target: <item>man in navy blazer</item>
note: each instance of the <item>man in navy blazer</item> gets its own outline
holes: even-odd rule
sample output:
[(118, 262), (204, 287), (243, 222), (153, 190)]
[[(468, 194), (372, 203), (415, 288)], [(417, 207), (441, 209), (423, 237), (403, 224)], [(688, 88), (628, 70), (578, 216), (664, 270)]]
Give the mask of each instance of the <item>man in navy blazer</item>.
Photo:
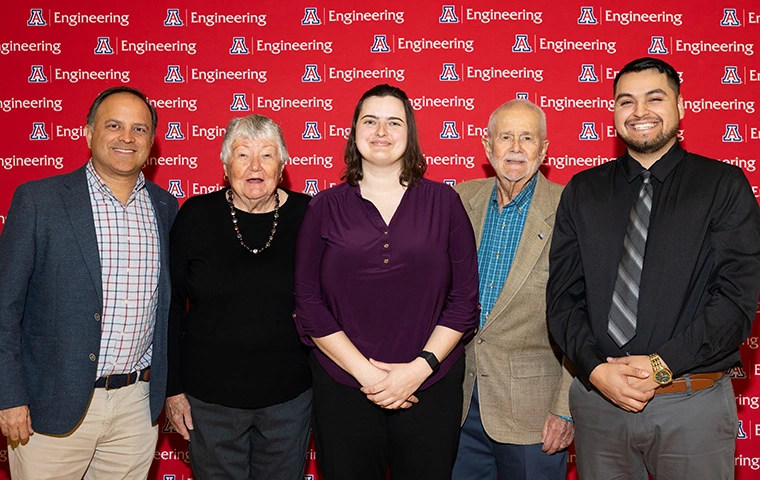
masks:
[(170, 295), (168, 260), (168, 234), (177, 210), (177, 200), (141, 174), (153, 143), (157, 121), (156, 113), (141, 91), (126, 87), (114, 87), (99, 93), (87, 115), (86, 138), (93, 154), (90, 161), (74, 172), (24, 184), (16, 190), (0, 240), (0, 430), (8, 437), (11, 472), (14, 479), (79, 478), (145, 478), (154, 455), (157, 432), (156, 422), (165, 398), (167, 321)]

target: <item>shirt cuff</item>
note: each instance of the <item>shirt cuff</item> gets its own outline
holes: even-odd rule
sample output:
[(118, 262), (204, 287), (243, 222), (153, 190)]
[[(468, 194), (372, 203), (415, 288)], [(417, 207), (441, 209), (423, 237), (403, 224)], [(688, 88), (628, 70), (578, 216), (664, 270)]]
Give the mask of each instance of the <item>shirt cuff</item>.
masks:
[(570, 417), (552, 413), (552, 414), (561, 419), (571, 423), (574, 423), (574, 420)]

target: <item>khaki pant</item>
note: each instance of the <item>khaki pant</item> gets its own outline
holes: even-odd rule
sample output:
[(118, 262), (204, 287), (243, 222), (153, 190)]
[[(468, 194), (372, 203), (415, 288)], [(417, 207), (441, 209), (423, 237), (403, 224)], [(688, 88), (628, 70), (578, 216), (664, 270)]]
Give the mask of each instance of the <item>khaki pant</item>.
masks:
[[(151, 424), (149, 401), (149, 383), (140, 381), (132, 385), (111, 391), (100, 388), (96, 388), (84, 418), (74, 430), (64, 435), (46, 435), (34, 433), (26, 445), (9, 445), (9, 459), (11, 475), (14, 480), (35, 480), (56, 479), (89, 480), (146, 479), (154, 456), (158, 432), (157, 426)], [(31, 425), (34, 429), (34, 417)]]

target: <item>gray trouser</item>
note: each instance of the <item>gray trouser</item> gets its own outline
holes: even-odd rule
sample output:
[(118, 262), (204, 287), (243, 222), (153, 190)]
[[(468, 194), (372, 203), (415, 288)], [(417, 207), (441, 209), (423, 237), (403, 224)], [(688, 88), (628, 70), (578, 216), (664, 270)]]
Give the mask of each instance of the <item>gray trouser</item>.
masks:
[(255, 409), (241, 409), (206, 403), (187, 395), (195, 429), (190, 431), (190, 457), (194, 478), (201, 480), (235, 480), (256, 479), (279, 480), (302, 480), (305, 463), (305, 454), (308, 443), (311, 412), (312, 390), (311, 388), (294, 399), (272, 406)]
[(595, 390), (588, 391), (577, 378), (572, 384), (569, 395), (570, 408), (575, 424), (575, 442), (579, 480), (648, 480), (647, 471), (658, 480), (734, 480), (734, 454), (738, 423), (736, 404), (730, 378), (726, 376), (716, 382), (714, 386), (700, 391), (655, 395), (642, 412), (634, 413), (625, 411), (611, 403)]

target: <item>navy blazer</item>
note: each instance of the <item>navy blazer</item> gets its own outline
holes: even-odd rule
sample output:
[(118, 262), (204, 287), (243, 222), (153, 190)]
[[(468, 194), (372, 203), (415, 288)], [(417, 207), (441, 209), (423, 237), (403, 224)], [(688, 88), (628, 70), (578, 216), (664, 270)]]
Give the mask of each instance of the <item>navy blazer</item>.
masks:
[[(0, 239), (0, 409), (29, 404), (33, 430), (45, 434), (64, 434), (74, 429), (85, 413), (94, 389), (101, 340), (102, 290), (100, 260), (85, 167), (73, 172), (23, 184), (15, 192)], [(146, 181), (146, 187), (153, 203), (160, 239), (161, 260), (156, 319), (153, 342), (150, 388), (151, 419), (156, 422), (165, 398), (167, 367), (167, 326), (170, 295), (168, 241), (169, 231), (177, 211), (177, 200), (154, 183)]]

